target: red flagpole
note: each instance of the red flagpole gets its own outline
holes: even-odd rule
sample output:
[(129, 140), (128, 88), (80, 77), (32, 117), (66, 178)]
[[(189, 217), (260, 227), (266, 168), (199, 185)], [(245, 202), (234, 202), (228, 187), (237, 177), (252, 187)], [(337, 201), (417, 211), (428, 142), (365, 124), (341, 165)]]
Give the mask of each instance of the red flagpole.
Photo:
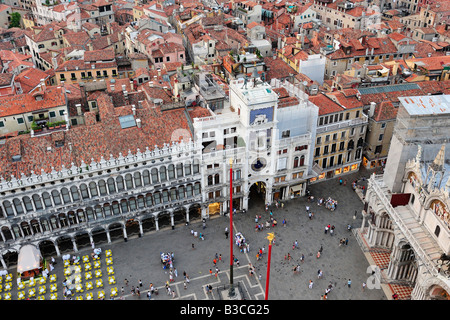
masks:
[(233, 263), (234, 265), (233, 256), (233, 224), (232, 220), (233, 214), (233, 209), (232, 196), (233, 192), (232, 181), (233, 176), (232, 165), (233, 161), (234, 160), (230, 159), (230, 202), (229, 206), (230, 216), (230, 264), (230, 295), (234, 295), (233, 280)]
[(271, 259), (272, 241), (274, 238), (274, 233), (268, 233), (268, 235), (267, 239), (269, 240), (268, 257), (268, 263), (267, 270), (266, 283), (265, 296), (265, 300), (268, 300), (269, 287), (270, 277), (270, 271)]

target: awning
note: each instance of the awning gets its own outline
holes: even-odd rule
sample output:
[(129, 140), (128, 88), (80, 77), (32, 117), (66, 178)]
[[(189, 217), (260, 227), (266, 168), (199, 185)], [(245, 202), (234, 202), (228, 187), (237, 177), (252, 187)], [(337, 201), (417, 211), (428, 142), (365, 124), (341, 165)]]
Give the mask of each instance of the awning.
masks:
[(40, 252), (38, 248), (33, 245), (26, 245), (21, 248), (19, 252), (18, 259), (17, 271), (20, 273), (36, 269), (39, 269), (41, 266), (42, 257)]
[(291, 186), (292, 193), (293, 192), (298, 192), (302, 190), (303, 184), (298, 184), (300, 185)]

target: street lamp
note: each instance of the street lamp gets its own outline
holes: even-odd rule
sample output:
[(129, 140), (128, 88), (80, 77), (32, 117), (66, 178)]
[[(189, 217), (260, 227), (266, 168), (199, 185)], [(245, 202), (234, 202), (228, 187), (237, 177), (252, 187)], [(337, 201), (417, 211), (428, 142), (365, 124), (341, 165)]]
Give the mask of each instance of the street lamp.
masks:
[(232, 167), (233, 159), (229, 159), (230, 167), (230, 202), (229, 206), (230, 224), (230, 233), (229, 231), (230, 239), (230, 282), (229, 297), (234, 297), (235, 293), (233, 281), (233, 263), (234, 265), (233, 256), (233, 225), (232, 221), (233, 211), (232, 194), (233, 194), (232, 180), (233, 176)]
[(275, 238), (274, 233), (268, 233), (268, 236), (266, 237), (269, 241), (268, 258), (267, 274), (266, 279), (265, 299), (266, 300), (268, 300), (269, 285), (270, 275), (271, 254), (272, 246), (272, 242), (274, 238)]

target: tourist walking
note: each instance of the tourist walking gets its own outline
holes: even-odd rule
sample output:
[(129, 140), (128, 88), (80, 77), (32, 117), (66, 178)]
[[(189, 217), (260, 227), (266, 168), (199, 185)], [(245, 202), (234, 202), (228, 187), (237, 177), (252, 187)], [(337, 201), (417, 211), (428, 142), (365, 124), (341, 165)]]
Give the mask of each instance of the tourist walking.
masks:
[(309, 280), (309, 289), (312, 289), (313, 288), (313, 284), (314, 284), (312, 280)]

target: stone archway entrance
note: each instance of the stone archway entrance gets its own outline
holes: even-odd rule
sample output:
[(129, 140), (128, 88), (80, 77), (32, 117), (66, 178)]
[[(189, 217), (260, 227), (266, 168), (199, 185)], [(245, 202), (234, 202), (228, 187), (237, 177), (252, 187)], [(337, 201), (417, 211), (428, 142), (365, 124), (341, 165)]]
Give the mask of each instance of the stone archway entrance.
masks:
[(56, 250), (55, 245), (52, 241), (48, 240), (45, 240), (39, 243), (39, 249), (43, 257), (45, 258), (57, 255), (57, 251)]
[(265, 208), (266, 198), (266, 183), (261, 181), (258, 181), (251, 185), (250, 189), (249, 190), (249, 203), (248, 208), (249, 210), (254, 209), (262, 210)]

